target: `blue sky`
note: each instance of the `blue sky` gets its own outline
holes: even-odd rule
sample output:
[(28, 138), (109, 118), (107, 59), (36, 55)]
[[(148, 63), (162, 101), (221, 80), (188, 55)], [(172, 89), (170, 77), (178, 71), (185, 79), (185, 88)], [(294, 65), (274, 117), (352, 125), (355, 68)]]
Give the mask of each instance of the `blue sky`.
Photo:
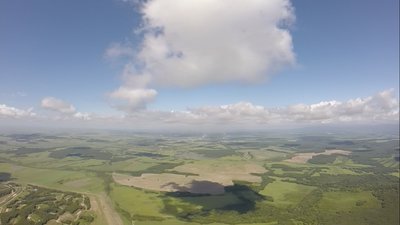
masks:
[[(149, 96), (144, 104), (148, 110), (171, 111), (183, 111), (189, 108), (216, 106), (246, 102), (268, 108), (283, 107), (301, 103), (308, 105), (333, 100), (344, 102), (351, 99), (373, 96), (383, 91), (391, 89), (393, 97), (398, 100), (399, 66), (399, 2), (395, 0), (372, 0), (328, 1), (295, 0), (291, 2), (294, 9), (295, 20), (287, 29), (291, 37), (293, 47), (292, 52), (296, 59), (287, 63), (275, 58), (274, 63), (281, 64), (280, 69), (273, 72), (267, 72), (263, 79), (241, 77), (232, 79), (228, 77), (216, 81), (207, 79), (218, 74), (211, 75), (203, 81), (189, 85), (176, 82), (157, 81), (157, 75), (151, 75), (154, 82), (144, 88), (156, 91), (156, 96)], [(142, 10), (139, 6), (128, 1), (116, 0), (84, 0), (60, 1), (48, 0), (30, 1), (14, 0), (12, 1), (0, 1), (0, 104), (19, 109), (34, 108), (36, 114), (46, 110), (42, 101), (45, 97), (53, 97), (67, 104), (73, 105), (76, 111), (108, 115), (123, 115), (127, 113), (117, 105), (126, 100), (131, 101), (122, 94), (111, 95), (119, 88), (128, 86), (122, 75), (124, 66), (134, 59), (122, 54), (113, 59), (107, 56), (107, 51), (113, 44), (120, 43), (123, 48), (133, 49), (133, 54), (137, 56), (143, 43), (142, 36), (134, 32), (143, 24), (142, 15), (155, 19), (169, 17)], [(274, 44), (267, 41), (256, 43), (260, 46)], [(146, 26), (153, 27), (160, 24), (155, 22)]]

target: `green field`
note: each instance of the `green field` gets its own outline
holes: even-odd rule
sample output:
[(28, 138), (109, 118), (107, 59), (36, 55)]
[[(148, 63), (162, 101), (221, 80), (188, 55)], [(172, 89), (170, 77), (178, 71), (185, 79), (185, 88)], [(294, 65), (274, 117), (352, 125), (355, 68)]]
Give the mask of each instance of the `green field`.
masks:
[(380, 208), (380, 202), (373, 196), (371, 192), (364, 191), (362, 192), (328, 192), (324, 193), (319, 205), (322, 211), (328, 211), (338, 212), (342, 211), (348, 211), (357, 208)]
[(266, 196), (272, 196), (273, 201), (270, 203), (278, 207), (285, 207), (298, 204), (302, 201), (304, 197), (310, 193), (316, 187), (302, 185), (300, 184), (285, 182), (277, 180), (265, 186), (265, 188), (259, 193)]
[(126, 212), (131, 216), (140, 215), (140, 216), (157, 217), (165, 217), (166, 215), (160, 213), (163, 209), (163, 203), (161, 197), (156, 193), (146, 192), (142, 190), (137, 190), (137, 189), (119, 185), (112, 185), (112, 190), (110, 196), (113, 200), (116, 205), (122, 210)]

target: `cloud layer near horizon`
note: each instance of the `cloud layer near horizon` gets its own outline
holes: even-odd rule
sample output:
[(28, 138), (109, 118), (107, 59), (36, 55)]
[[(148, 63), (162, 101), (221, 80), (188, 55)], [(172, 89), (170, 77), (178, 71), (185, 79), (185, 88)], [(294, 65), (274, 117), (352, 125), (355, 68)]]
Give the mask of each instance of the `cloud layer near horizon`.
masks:
[(14, 107), (8, 106), (4, 104), (0, 104), (0, 120), (3, 116), (3, 118), (18, 118), (29, 117), (33, 117), (37, 115), (33, 112), (33, 108), (27, 109), (28, 110), (19, 109)]
[(46, 97), (42, 99), (41, 103), (41, 107), (51, 110), (66, 114), (70, 114), (75, 113), (76, 110), (74, 106), (71, 104), (59, 99), (52, 97)]
[[(100, 116), (93, 113), (90, 114), (77, 112), (62, 112), (66, 110), (58, 110), (63, 116), (38, 115), (32, 109), (24, 110), (0, 104), (0, 118), (11, 118), (20, 120), (29, 119), (39, 121), (65, 122), (82, 126), (86, 125), (96, 127), (103, 127), (147, 129), (159, 127), (178, 127), (182, 126), (189, 127), (233, 127), (242, 126), (258, 128), (271, 125), (280, 126), (300, 124), (349, 123), (398, 123), (399, 119), (399, 100), (393, 90), (386, 90), (372, 96), (352, 99), (342, 102), (333, 100), (331, 101), (324, 101), (314, 104), (298, 104), (280, 108), (269, 108), (246, 102), (217, 106), (207, 106), (190, 108), (185, 111), (161, 111), (143, 110), (124, 116)], [(61, 104), (61, 106), (73, 106), (70, 104)], [(85, 124), (81, 123), (85, 120)]]
[(237, 124), (250, 125), (258, 125), (273, 124), (278, 125), (282, 124), (299, 123), (307, 124), (314, 123), (327, 123), (348, 122), (399, 121), (399, 101), (394, 95), (393, 90), (386, 90), (369, 97), (352, 99), (344, 102), (336, 101), (323, 101), (312, 105), (300, 104), (292, 105), (281, 108), (268, 108), (247, 102), (240, 102), (233, 104), (218, 106), (207, 106), (188, 109), (187, 111), (169, 112), (145, 112), (144, 114), (139, 112), (131, 116), (132, 119), (140, 118), (138, 121), (147, 118), (148, 121), (157, 121), (165, 123), (176, 123), (195, 124), (199, 125), (204, 124), (227, 125)]
[(91, 118), (89, 114), (87, 113), (78, 112), (75, 107), (71, 104), (63, 100), (55, 98), (56, 97), (46, 97), (41, 100), (41, 107), (47, 110), (54, 111), (52, 112), (57, 112), (56, 117), (58, 119), (67, 119), (72, 118), (86, 120), (90, 120)]
[[(137, 32), (143, 35), (143, 40), (135, 53), (132, 45), (113, 43), (104, 55), (108, 58), (131, 57), (131, 61), (126, 64), (122, 75), (124, 82), (120, 88), (110, 94), (111, 98), (125, 101), (126, 106), (118, 108), (131, 112), (144, 108), (146, 104), (154, 100), (157, 93), (153, 88), (161, 86), (167, 86), (189, 88), (202, 85), (232, 82), (244, 82), (251, 83), (263, 81), (283, 67), (295, 64), (295, 57), (292, 44), (292, 39), (287, 26), (295, 20), (290, 0), (270, 0), (266, 1), (250, 0), (246, 1), (238, 0), (226, 0), (212, 1), (196, 0), (192, 1), (182, 0), (150, 0), (141, 2), (139, 6), (143, 21), (143, 25)], [(123, 89), (125, 94), (120, 94)], [(151, 97), (147, 94), (151, 92)]]

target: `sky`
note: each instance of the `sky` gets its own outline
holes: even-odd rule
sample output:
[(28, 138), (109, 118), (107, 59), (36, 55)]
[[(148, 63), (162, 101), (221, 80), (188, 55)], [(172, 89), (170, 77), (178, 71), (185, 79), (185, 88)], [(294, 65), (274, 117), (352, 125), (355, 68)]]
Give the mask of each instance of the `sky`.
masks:
[(211, 129), (218, 127), (234, 128), (347, 123), (398, 123), (399, 111), (399, 2), (395, 0), (340, 0), (336, 1), (286, 0), (192, 0), (147, 0), (41, 0), (35, 1), (7, 0), (0, 2), (0, 125), (35, 125), (88, 127), (139, 128), (178, 127), (195, 129), (202, 126)]

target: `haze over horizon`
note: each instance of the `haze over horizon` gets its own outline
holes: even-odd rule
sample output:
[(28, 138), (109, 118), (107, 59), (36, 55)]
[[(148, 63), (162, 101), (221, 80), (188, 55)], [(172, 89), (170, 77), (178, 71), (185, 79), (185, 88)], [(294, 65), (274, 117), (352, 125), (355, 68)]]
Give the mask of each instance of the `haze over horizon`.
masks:
[(272, 127), (292, 127), (327, 124), (399, 124), (399, 2), (394, 0), (314, 1), (296, 1), (282, 0), (260, 1), (219, 0), (215, 1), (156, 0), (142, 1), (138, 0), (32, 1), (0, 1), (0, 126), (29, 126), (38, 125), (48, 127), (162, 129), (166, 128), (199, 129), (233, 128), (238, 129), (256, 129)]

